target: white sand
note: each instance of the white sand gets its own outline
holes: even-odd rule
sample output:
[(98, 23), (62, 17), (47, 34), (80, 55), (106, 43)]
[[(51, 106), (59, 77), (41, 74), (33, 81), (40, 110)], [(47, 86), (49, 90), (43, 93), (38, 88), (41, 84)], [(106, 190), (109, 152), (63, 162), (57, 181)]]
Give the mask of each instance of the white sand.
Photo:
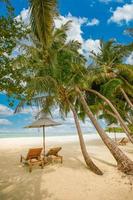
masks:
[[(19, 163), (20, 153), (25, 154), (29, 147), (35, 147), (40, 146), (41, 142), (41, 138), (24, 138), (0, 139), (0, 200), (133, 200), (133, 177), (126, 175), (117, 170), (116, 163), (114, 159), (108, 150), (101, 141), (85, 136), (86, 144), (88, 151), (96, 165), (103, 171), (104, 175), (100, 176), (96, 175), (89, 170), (86, 166), (84, 162), (76, 136), (70, 137), (52, 137), (47, 138), (47, 149), (54, 146), (62, 146), (62, 150), (60, 153), (64, 158), (63, 164), (57, 163), (52, 164), (45, 166), (43, 170), (39, 166), (33, 167), (32, 173), (28, 173), (28, 167), (24, 167)], [(132, 144), (128, 144), (127, 146), (121, 147), (124, 152), (133, 160), (133, 148)]]

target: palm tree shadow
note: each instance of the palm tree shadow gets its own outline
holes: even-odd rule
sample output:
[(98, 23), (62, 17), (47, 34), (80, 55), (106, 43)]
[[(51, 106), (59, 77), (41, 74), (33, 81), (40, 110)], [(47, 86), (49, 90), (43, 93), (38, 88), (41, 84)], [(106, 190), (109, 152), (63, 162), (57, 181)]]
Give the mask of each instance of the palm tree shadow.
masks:
[(107, 165), (114, 167), (116, 167), (116, 165), (106, 161), (102, 159), (95, 156), (91, 156), (92, 158), (101, 162)]
[(84, 167), (85, 167), (85, 163), (84, 163), (79, 159), (77, 157), (71, 156), (69, 157), (68, 157), (64, 160), (63, 164), (65, 168), (70, 168), (71, 169), (78, 170)]
[(125, 149), (123, 150), (127, 153), (133, 154), (133, 149)]
[(86, 169), (91, 171), (91, 172), (93, 171), (89, 168), (90, 167), (86, 165), (85, 160), (84, 162), (77, 158), (75, 159), (79, 162), (81, 162), (79, 163), (83, 166), (82, 167), (86, 168)]

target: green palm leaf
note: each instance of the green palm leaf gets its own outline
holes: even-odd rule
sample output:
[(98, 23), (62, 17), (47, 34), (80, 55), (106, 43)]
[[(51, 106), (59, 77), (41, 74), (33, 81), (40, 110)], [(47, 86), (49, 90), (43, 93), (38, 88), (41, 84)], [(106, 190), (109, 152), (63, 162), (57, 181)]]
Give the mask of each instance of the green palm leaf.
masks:
[(104, 95), (109, 98), (111, 98), (115, 92), (116, 92), (118, 88), (121, 88), (119, 87), (123, 84), (122, 80), (121, 80), (117, 78), (113, 79), (112, 79), (108, 81), (108, 82), (101, 86), (101, 90), (103, 94)]
[(56, 0), (30, 0), (30, 10), (31, 16), (30, 21), (31, 19), (31, 24), (32, 30), (35, 35), (38, 39), (42, 45), (45, 48), (51, 44), (51, 41), (52, 31), (54, 27), (54, 18), (57, 13), (56, 6)]

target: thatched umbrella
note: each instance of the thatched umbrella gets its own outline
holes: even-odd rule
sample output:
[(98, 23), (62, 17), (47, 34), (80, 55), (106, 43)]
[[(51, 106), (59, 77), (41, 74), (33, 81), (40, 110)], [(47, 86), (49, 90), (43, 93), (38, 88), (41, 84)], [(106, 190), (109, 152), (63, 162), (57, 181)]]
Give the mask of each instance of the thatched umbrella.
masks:
[(56, 122), (51, 119), (48, 117), (42, 117), (38, 119), (29, 125), (24, 128), (41, 128), (42, 126), (43, 130), (43, 141), (44, 155), (45, 153), (45, 127), (48, 127), (61, 125), (61, 123)]

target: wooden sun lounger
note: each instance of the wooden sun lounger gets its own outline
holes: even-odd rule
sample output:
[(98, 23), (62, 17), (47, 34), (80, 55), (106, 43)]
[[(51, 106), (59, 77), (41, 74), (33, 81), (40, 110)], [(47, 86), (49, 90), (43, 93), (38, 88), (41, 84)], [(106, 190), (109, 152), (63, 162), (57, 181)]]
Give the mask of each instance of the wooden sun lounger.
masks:
[(123, 137), (119, 142), (118, 140), (118, 145), (122, 145), (123, 146), (127, 144), (128, 143), (128, 139), (125, 137)]
[(62, 164), (63, 160), (63, 156), (58, 155), (58, 152), (63, 148), (61, 147), (54, 147), (56, 148), (52, 148), (47, 152), (46, 157), (51, 159), (52, 163), (54, 160), (58, 160), (59, 159)]
[(40, 165), (43, 169), (43, 164), (44, 166), (43, 161), (41, 158), (41, 153), (43, 148), (32, 148), (31, 150), (30, 148), (26, 157), (23, 157), (21, 154), (20, 161), (22, 163), (30, 165), (29, 166), (29, 172), (33, 171), (32, 170), (32, 166), (35, 164), (37, 164)]

